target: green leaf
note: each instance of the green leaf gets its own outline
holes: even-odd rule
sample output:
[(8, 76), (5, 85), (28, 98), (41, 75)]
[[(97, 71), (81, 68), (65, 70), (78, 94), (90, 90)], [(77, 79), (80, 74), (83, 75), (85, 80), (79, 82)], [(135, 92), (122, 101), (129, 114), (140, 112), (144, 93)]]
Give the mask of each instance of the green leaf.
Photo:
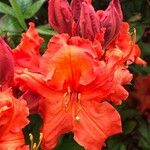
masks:
[(37, 27), (37, 29), (38, 33), (44, 35), (48, 35), (52, 36), (56, 34), (56, 32), (50, 28), (48, 24), (40, 26)]
[(25, 13), (24, 16), (25, 19), (28, 19), (35, 15), (39, 10), (45, 1), (46, 0), (39, 0), (34, 3), (29, 7), (28, 8)]
[(150, 45), (145, 43), (141, 41), (138, 42), (138, 43), (141, 49), (143, 55), (149, 55), (150, 53)]
[(126, 150), (126, 146), (123, 144), (122, 143), (120, 140), (120, 137), (118, 136), (112, 136), (114, 137), (110, 137), (107, 142), (107, 146), (108, 150)]
[(16, 17), (18, 20), (18, 21), (23, 29), (26, 30), (27, 28), (23, 15), (20, 7), (17, 2), (17, 0), (9, 0), (12, 6), (15, 13)]
[(9, 15), (4, 15), (0, 20), (0, 28), (2, 32), (7, 32), (9, 34), (16, 33), (21, 34), (22, 30), (22, 29), (17, 19), (13, 17), (12, 17)]
[(150, 148), (150, 124), (144, 120), (141, 120), (140, 125), (139, 131), (140, 135), (139, 146), (145, 150), (149, 150)]
[(123, 131), (124, 135), (130, 134), (135, 128), (137, 124), (137, 122), (133, 120), (129, 120), (125, 122), (123, 128), (124, 130)]
[(120, 112), (123, 122), (124, 121), (127, 119), (131, 119), (139, 115), (139, 112), (134, 109), (126, 109), (128, 110), (124, 110)]
[(25, 13), (30, 6), (31, 6), (33, 1), (31, 0), (17, 0), (17, 2), (21, 9), (22, 13)]
[(15, 15), (12, 8), (8, 5), (2, 2), (0, 2), (0, 12), (6, 14), (10, 15), (15, 17)]
[(72, 134), (66, 134), (63, 138), (62, 140), (61, 138), (61, 144), (57, 145), (58, 146), (54, 149), (56, 150), (85, 150), (83, 148), (74, 141)]

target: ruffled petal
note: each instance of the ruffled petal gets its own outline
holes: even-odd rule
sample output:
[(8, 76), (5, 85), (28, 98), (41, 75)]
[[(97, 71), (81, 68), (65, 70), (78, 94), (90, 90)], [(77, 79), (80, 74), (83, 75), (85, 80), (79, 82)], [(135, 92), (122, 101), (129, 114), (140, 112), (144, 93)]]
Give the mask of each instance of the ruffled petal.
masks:
[(1, 37), (0, 38), (0, 88), (4, 88), (5, 85), (5, 88), (9, 87), (13, 80), (14, 74), (14, 62), (11, 50), (9, 47)]
[(35, 27), (34, 23), (29, 23), (29, 28), (26, 33), (23, 33), (22, 36), (21, 43), (13, 50), (14, 60), (15, 58), (16, 67), (20, 67), (27, 68), (31, 70), (37, 71), (39, 66), (40, 56), (40, 47), (43, 40), (38, 34), (35, 28)]
[(29, 114), (28, 107), (27, 109), (26, 102), (23, 100), (18, 100), (13, 97), (10, 91), (11, 90), (5, 90), (7, 91), (0, 92), (0, 121), (1, 119), (0, 126), (0, 134), (1, 132), (0, 141), (0, 149), (5, 150), (14, 150), (18, 149), (20, 150), (24, 148), (25, 149), (29, 149), (28, 146), (25, 146), (25, 142), (22, 130), (29, 122), (27, 117)]
[(87, 150), (100, 150), (104, 144), (105, 140), (110, 136), (114, 134), (120, 133), (122, 131), (121, 126), (121, 121), (120, 117), (118, 113), (109, 103), (105, 102), (101, 103), (95, 102), (91, 101), (93, 102), (87, 102), (81, 103), (81, 107), (79, 109), (78, 117), (81, 118), (74, 122), (74, 130), (73, 128), (74, 135), (74, 139)]
[[(93, 54), (92, 50), (73, 45), (68, 45), (67, 43), (69, 43), (70, 39), (66, 44), (65, 42), (60, 48), (59, 43), (57, 49), (56, 51), (55, 49), (55, 53), (51, 52), (49, 48), (42, 57), (41, 64), (41, 68), (42, 72), (45, 77), (45, 81), (47, 82), (49, 86), (53, 87), (55, 89), (59, 89), (59, 90), (63, 88), (65, 89), (69, 86), (74, 88), (74, 90), (77, 89), (80, 84), (84, 85), (88, 84), (93, 80), (95, 79), (94, 71), (94, 67), (97, 67), (99, 61), (94, 59), (91, 54)], [(51, 44), (54, 45), (54, 41), (52, 37), (52, 40), (50, 40), (49, 47)], [(60, 35), (56, 37), (61, 37), (61, 35)], [(91, 53), (88, 52), (91, 51)], [(53, 53), (53, 58), (52, 56)]]

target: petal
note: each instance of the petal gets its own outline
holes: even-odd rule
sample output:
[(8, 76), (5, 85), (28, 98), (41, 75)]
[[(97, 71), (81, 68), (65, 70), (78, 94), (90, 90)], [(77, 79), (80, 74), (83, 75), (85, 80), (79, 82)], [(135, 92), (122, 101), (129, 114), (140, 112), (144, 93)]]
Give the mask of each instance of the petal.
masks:
[(114, 40), (114, 39), (119, 32), (122, 20), (122, 13), (120, 4), (119, 0), (112, 0), (108, 7), (104, 12), (100, 11), (97, 11), (97, 13), (99, 16), (99, 18), (101, 26), (102, 27), (106, 28), (105, 36), (105, 40), (103, 44), (103, 48), (106, 48), (111, 41)]
[(25, 149), (29, 149), (29, 148), (25, 146), (25, 142), (22, 130), (29, 122), (27, 117), (29, 114), (28, 108), (26, 106), (26, 102), (23, 100), (19, 100), (12, 96), (11, 91), (9, 90), (5, 90), (7, 91), (0, 92), (0, 121), (1, 119), (0, 126), (0, 130), (1, 134), (0, 139), (0, 149), (5, 150), (13, 150), (20, 149), (20, 150), (24, 148)]
[(74, 130), (73, 128), (74, 135), (74, 139), (87, 150), (100, 150), (102, 147), (106, 139), (110, 136), (114, 134), (120, 133), (122, 131), (121, 126), (121, 121), (120, 117), (118, 113), (109, 103), (105, 102), (101, 103), (95, 102), (91, 101), (93, 102), (87, 102), (81, 103), (81, 107), (78, 115), (80, 118), (80, 120), (74, 122)]
[(21, 132), (17, 134), (9, 134), (8, 136), (8, 133), (2, 141), (0, 141), (0, 149), (3, 150), (29, 150), (29, 146), (25, 145), (25, 143), (24, 136), (22, 132)]
[(14, 62), (11, 50), (9, 47), (1, 37), (0, 38), (0, 89), (2, 85), (3, 86), (7, 87), (12, 83), (14, 75)]
[(90, 3), (84, 2), (82, 2), (81, 9), (79, 24), (80, 29), (79, 30), (80, 33), (79, 34), (81, 37), (91, 39), (89, 40), (93, 40), (94, 39), (96, 34), (100, 32), (100, 25), (98, 19), (98, 17), (93, 7)]
[(15, 62), (17, 67), (21, 67), (31, 69), (35, 71), (37, 71), (39, 66), (40, 52), (39, 52), (41, 44), (43, 41), (43, 40), (38, 34), (35, 28), (35, 27), (34, 23), (29, 23), (29, 28), (26, 33), (23, 33), (22, 36), (21, 43), (14, 49), (13, 54), (14, 52), (14, 56)]
[[(72, 129), (72, 116), (70, 113), (70, 111), (65, 111), (62, 101), (63, 97), (63, 93), (59, 93), (59, 94), (56, 95), (56, 94), (51, 97), (48, 98), (50, 99), (46, 99), (42, 101), (41, 101), (40, 105), (41, 111), (40, 111), (42, 115), (44, 120), (42, 129), (43, 137), (42, 145), (42, 149), (46, 150), (50, 150), (54, 148), (56, 145), (60, 136), (65, 133), (70, 132)], [(51, 102), (51, 98), (52, 100), (54, 102)]]
[[(54, 54), (49, 51), (51, 50), (49, 48), (42, 57), (41, 65), (41, 69), (44, 76), (45, 76), (45, 80), (48, 84), (50, 86), (54, 88), (54, 89), (58, 89), (67, 88), (69, 85), (72, 89), (72, 86), (74, 89), (78, 88), (79, 84), (85, 85), (91, 82), (95, 78), (94, 73), (93, 65), (94, 66), (99, 63), (99, 61), (95, 62), (95, 60), (91, 55), (89, 52), (90, 50), (92, 53), (92, 50), (80, 47), (78, 46), (70, 45), (66, 44), (69, 43), (70, 39), (67, 43), (65, 43), (60, 47), (59, 48), (59, 43), (57, 49)], [(53, 38), (51, 42), (51, 39), (49, 45), (54, 44)], [(52, 53), (53, 54), (53, 58), (52, 55)], [(61, 77), (60, 75), (61, 73)]]
[(71, 9), (67, 0), (49, 0), (48, 13), (48, 17), (49, 23), (53, 29), (54, 28), (58, 33), (67, 33), (71, 35), (72, 33), (72, 24), (73, 20), (72, 13)]
[(42, 97), (40, 95), (33, 91), (29, 90), (25, 92), (22, 96), (23, 99), (26, 100), (28, 108), (29, 108), (31, 114), (32, 113), (38, 113), (39, 111), (39, 102)]

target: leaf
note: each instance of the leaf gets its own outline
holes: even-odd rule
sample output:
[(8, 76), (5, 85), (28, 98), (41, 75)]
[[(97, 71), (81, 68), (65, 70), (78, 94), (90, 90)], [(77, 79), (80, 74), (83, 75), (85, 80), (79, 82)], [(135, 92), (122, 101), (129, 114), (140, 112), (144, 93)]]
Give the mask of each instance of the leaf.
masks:
[(25, 13), (30, 6), (31, 6), (33, 1), (31, 0), (17, 0), (17, 2), (21, 9), (22, 13)]
[(50, 28), (48, 24), (46, 25), (38, 26), (37, 29), (38, 33), (44, 35), (48, 35), (52, 36), (56, 34), (56, 32), (52, 29)]
[(61, 138), (61, 144), (57, 145), (56, 149), (54, 150), (85, 150), (83, 148), (74, 141), (72, 134), (66, 134), (63, 138), (62, 140)]
[(35, 15), (39, 10), (45, 1), (46, 0), (39, 0), (34, 3), (29, 7), (28, 8), (25, 13), (24, 16), (25, 19), (28, 19)]
[(8, 5), (2, 2), (0, 2), (0, 12), (6, 14), (10, 15), (14, 17), (15, 17), (15, 15), (12, 8)]
[(147, 44), (141, 41), (138, 42), (138, 43), (141, 49), (143, 55), (149, 55), (150, 53), (150, 44)]
[(16, 17), (18, 20), (18, 21), (23, 29), (26, 30), (27, 28), (23, 15), (20, 7), (17, 2), (17, 0), (9, 0), (15, 13)]
[(128, 110), (124, 110), (120, 112), (121, 116), (124, 122), (126, 119), (131, 119), (139, 115), (138, 111), (137, 111), (134, 109), (126, 109)]
[(130, 134), (135, 128), (137, 124), (137, 122), (133, 120), (129, 120), (125, 122), (123, 127), (123, 131), (124, 135)]
[(17, 19), (8, 15), (4, 15), (0, 20), (0, 28), (2, 32), (9, 32), (9, 34), (14, 33), (19, 33), (19, 35), (22, 31), (22, 29)]
[(150, 137), (150, 124), (144, 120), (141, 120), (140, 125), (139, 131), (140, 135), (139, 146), (143, 148), (145, 150), (149, 150), (150, 148), (150, 139), (149, 141)]
[(114, 137), (110, 137), (107, 142), (107, 146), (108, 150), (126, 150), (126, 146), (123, 144), (122, 143), (120, 140), (120, 137), (118, 136), (112, 136)]

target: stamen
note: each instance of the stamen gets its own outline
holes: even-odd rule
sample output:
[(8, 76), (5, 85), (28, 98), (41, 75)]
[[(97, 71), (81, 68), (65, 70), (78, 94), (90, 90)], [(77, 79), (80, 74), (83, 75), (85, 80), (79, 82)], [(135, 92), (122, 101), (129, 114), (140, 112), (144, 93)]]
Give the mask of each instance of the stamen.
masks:
[(32, 150), (33, 146), (33, 135), (31, 133), (29, 134), (30, 142), (31, 142), (30, 149)]
[(136, 29), (134, 28), (132, 33), (131, 36), (133, 44), (137, 43), (136, 42)]
[(43, 137), (43, 133), (40, 133), (39, 141), (38, 144), (33, 142), (33, 135), (30, 133), (29, 135), (31, 143), (30, 149), (33, 150), (38, 150), (39, 147), (41, 143)]
[(80, 116), (76, 115), (78, 116), (75, 116), (75, 120), (78, 122), (80, 122)]

